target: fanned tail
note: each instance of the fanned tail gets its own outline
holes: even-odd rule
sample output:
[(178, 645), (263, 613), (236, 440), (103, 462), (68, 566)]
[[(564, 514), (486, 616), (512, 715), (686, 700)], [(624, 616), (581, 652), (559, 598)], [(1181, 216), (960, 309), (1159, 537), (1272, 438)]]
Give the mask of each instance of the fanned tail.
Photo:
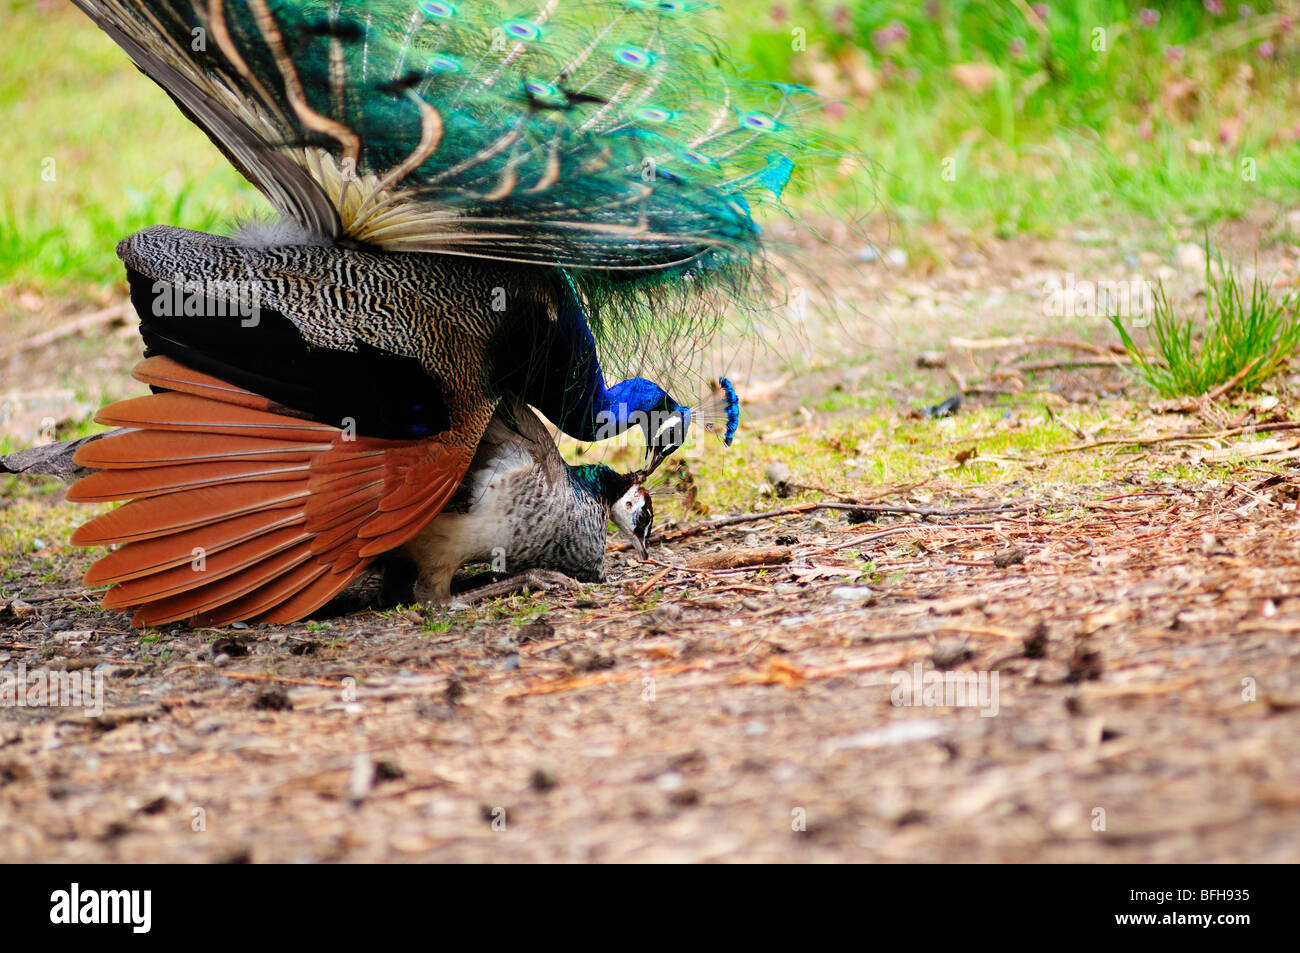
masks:
[(800, 86), (744, 81), (730, 74), (701, 14), (709, 5), (681, 0), (529, 0), (517, 5), (419, 0), (73, 0), (178, 102), (279, 212), (326, 241), (350, 240), (391, 251), (438, 252), (568, 268), (590, 309), (666, 283), (696, 291), (750, 270), (762, 246), (752, 207), (774, 201), (802, 166), (841, 154), (807, 122), (820, 100)]
[(170, 390), (109, 405), (95, 418), (130, 430), (80, 447), (75, 462), (100, 471), (80, 480), (69, 492), (69, 500), (129, 500), (124, 505), (81, 526), (73, 536), (74, 544), (118, 546), (92, 566), (85, 579), (89, 585), (111, 585), (104, 606), (134, 611), (135, 625), (155, 625), (182, 620), (214, 626), (234, 621), (291, 622), (311, 612), (347, 587), (378, 555), (406, 542), (436, 516), (454, 491), (469, 464), (473, 452), (440, 440), (352, 439), (340, 428), (274, 412), (266, 398), (188, 369), (167, 357), (152, 357), (137, 365), (136, 378)]

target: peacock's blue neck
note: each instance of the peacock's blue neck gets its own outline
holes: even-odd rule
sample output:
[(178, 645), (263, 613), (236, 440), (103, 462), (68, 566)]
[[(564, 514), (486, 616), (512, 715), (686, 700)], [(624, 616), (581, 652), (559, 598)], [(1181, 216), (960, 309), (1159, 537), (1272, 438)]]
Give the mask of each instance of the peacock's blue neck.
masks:
[(568, 435), (583, 441), (601, 441), (635, 426), (653, 427), (657, 417), (676, 411), (688, 414), (658, 384), (643, 378), (632, 378), (607, 387), (598, 358), (596, 344), (581, 304), (568, 276), (559, 271), (559, 305), (553, 319), (539, 329), (516, 335), (508, 343), (502, 383), (513, 388)]

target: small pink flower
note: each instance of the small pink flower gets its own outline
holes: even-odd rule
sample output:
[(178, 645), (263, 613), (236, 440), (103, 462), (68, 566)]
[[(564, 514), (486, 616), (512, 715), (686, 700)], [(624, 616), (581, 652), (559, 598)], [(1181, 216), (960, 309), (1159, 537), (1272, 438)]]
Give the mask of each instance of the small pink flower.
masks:
[(1270, 60), (1275, 56), (1275, 47), (1273, 41), (1265, 40), (1260, 43), (1256, 49), (1256, 53), (1261, 59)]
[(1224, 0), (1203, 0), (1204, 8), (1213, 15), (1220, 16), (1225, 13), (1225, 5)]
[(1009, 54), (1014, 58), (1019, 57), (1024, 54), (1026, 47), (1026, 41), (1020, 37), (1016, 37), (1010, 43), (1008, 49)]
[(1047, 20), (1048, 12), (1047, 4), (1042, 3), (1034, 3), (1031, 8), (1039, 20), (1044, 22)]
[(878, 50), (884, 50), (896, 44), (905, 45), (910, 37), (910, 32), (906, 26), (897, 20), (888, 25), (873, 32), (872, 37), (873, 43)]
[(926, 15), (931, 19), (936, 19), (939, 14), (939, 5), (937, 0), (927, 0), (924, 7)]
[(1139, 12), (1139, 20), (1142, 25), (1146, 27), (1152, 27), (1156, 25), (1160, 19), (1160, 15), (1159, 11), (1149, 8), (1142, 8)]
[(849, 9), (845, 6), (837, 6), (833, 12), (832, 17), (832, 23), (837, 32), (848, 36), (852, 31), (852, 17)]
[(1249, 5), (1241, 4), (1238, 8), (1238, 14), (1243, 19), (1249, 19), (1253, 14), (1253, 10)]
[(1167, 46), (1165, 52), (1166, 60), (1171, 63), (1175, 63), (1181, 61), (1185, 54), (1185, 49), (1181, 46)]
[(774, 22), (779, 24), (785, 22), (789, 17), (789, 10), (783, 3), (777, 3), (772, 5), (770, 12), (770, 17)]

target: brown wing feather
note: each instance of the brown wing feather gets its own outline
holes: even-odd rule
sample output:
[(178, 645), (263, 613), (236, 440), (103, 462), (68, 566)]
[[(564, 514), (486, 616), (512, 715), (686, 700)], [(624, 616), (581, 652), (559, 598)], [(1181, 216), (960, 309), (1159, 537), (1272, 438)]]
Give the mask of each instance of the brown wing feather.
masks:
[(436, 516), (454, 492), (469, 465), (478, 434), (449, 433), (422, 440), (356, 439), (338, 428), (279, 413), (263, 397), (191, 370), (169, 358), (150, 358), (137, 367), (135, 377), (167, 392), (122, 401), (104, 408), (95, 419), (133, 430), (83, 447), (82, 463), (105, 468), (74, 485), (69, 497), (81, 500), (128, 499), (127, 503), (82, 525), (73, 536), (74, 544), (119, 546), (90, 567), (87, 584), (112, 584), (103, 604), (133, 610), (136, 625), (154, 625), (186, 619), (195, 623), (218, 624), (244, 619), (289, 622), (308, 614), (349, 585), (376, 556), (409, 540)]

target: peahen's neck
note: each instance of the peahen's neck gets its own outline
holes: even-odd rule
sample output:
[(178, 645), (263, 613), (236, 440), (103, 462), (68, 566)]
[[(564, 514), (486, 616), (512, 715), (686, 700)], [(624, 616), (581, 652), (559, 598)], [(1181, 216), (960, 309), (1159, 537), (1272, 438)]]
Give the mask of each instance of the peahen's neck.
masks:
[(598, 500), (607, 507), (620, 497), (628, 488), (632, 478), (602, 464), (565, 465), (571, 481), (582, 491)]

